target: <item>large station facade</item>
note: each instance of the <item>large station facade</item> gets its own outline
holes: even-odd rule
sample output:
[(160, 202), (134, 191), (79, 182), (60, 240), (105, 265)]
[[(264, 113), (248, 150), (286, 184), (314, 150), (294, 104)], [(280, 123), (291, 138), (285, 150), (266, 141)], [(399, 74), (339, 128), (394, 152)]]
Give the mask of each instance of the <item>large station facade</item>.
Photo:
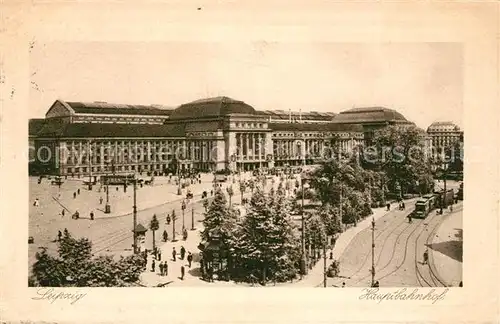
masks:
[(288, 112), (280, 110), (256, 110), (245, 102), (225, 97), (218, 97), (199, 100), (181, 105), (175, 109), (163, 106), (123, 105), (100, 102), (86, 103), (57, 100), (48, 110), (44, 119), (30, 120), (30, 158), (34, 170), (46, 174), (69, 175), (97, 175), (111, 172), (122, 173), (148, 172), (162, 174), (177, 168), (183, 170), (194, 169), (202, 171), (228, 170), (232, 171), (251, 170), (263, 167), (287, 166), (315, 164), (326, 158), (335, 150), (348, 151), (369, 140), (373, 131), (386, 125), (399, 124), (406, 125), (413, 124), (397, 111), (383, 107), (355, 108), (337, 114), (320, 112)]

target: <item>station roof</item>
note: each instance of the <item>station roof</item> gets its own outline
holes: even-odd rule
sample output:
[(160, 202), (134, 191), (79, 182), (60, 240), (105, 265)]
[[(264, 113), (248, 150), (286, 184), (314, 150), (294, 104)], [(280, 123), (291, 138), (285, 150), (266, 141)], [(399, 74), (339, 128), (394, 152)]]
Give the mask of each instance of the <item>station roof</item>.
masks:
[(54, 122), (46, 123), (39, 133), (38, 137), (81, 137), (85, 138), (92, 137), (185, 137), (185, 124), (129, 124), (95, 123), (65, 123), (61, 121)]
[(362, 108), (353, 108), (342, 112), (337, 115), (333, 118), (333, 122), (338, 123), (360, 123), (383, 122), (397, 122), (408, 123), (408, 120), (400, 113), (395, 110), (383, 107), (364, 107)]
[(363, 132), (363, 127), (358, 124), (351, 124), (329, 123), (322, 123), (318, 124), (306, 123), (269, 123), (269, 128), (275, 131), (324, 131), (322, 132), (331, 131), (340, 131), (359, 132)]
[(104, 102), (69, 102), (58, 100), (62, 103), (68, 106), (78, 114), (82, 113), (89, 114), (110, 114), (133, 115), (149, 115), (168, 116), (173, 112), (173, 108), (161, 105), (144, 105), (122, 104), (115, 104)]
[(234, 114), (245, 114), (254, 115), (256, 110), (245, 102), (222, 96), (213, 98), (202, 99), (187, 103), (180, 106), (172, 112), (169, 119), (187, 119), (209, 117), (216, 117)]

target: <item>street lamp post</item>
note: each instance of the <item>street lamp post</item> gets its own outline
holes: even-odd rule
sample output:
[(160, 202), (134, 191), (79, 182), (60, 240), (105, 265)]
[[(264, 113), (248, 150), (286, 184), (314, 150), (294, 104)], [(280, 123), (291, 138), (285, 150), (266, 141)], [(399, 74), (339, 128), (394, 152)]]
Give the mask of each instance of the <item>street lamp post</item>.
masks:
[[(110, 178), (106, 177), (106, 200), (105, 209), (105, 213), (108, 214), (111, 212), (111, 208), (109, 202), (109, 179)], [(108, 166), (109, 168), (109, 163)], [(108, 169), (107, 171), (109, 171)]]
[(375, 253), (375, 220), (373, 217), (372, 222), (372, 257), (371, 276), (371, 286), (373, 287), (375, 283), (375, 261), (374, 257)]
[(181, 185), (180, 170), (180, 165), (178, 161), (177, 164), (177, 170), (178, 186), (177, 195), (182, 195)]
[[(133, 199), (134, 203), (133, 208), (133, 246), (134, 254), (138, 254), (137, 234), (136, 230), (137, 224), (137, 203), (136, 205), (137, 199), (136, 193), (137, 189), (137, 179), (133, 179), (133, 186), (134, 192)], [(108, 188), (107, 191), (109, 191)]]
[(194, 206), (192, 209), (191, 217), (192, 225), (191, 230), (195, 230), (194, 223)]
[(93, 143), (92, 140), (89, 140), (88, 143), (88, 159), (89, 175), (89, 179), (88, 190), (92, 190), (92, 153), (91, 144)]
[(182, 227), (184, 231), (185, 228), (185, 216), (184, 218), (185, 214), (186, 204), (184, 200), (183, 200), (181, 205), (182, 215)]
[(324, 288), (328, 287), (327, 286), (327, 258), (326, 251), (328, 243), (328, 236), (325, 235), (325, 241), (323, 245), (323, 270), (324, 274), (323, 283)]

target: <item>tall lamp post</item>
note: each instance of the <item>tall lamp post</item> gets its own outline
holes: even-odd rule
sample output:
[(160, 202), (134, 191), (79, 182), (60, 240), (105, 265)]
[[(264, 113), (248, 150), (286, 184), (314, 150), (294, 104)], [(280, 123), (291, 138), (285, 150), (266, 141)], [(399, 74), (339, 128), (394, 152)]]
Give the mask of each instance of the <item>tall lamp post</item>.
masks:
[(89, 175), (89, 179), (88, 190), (92, 190), (92, 148), (91, 146), (93, 142), (92, 140), (88, 140), (88, 159)]
[(183, 200), (181, 205), (182, 215), (182, 228), (184, 232), (185, 226), (185, 214), (186, 204), (184, 200)]
[(137, 198), (136, 194), (137, 188), (137, 179), (134, 178), (132, 181), (133, 181), (133, 187), (134, 191), (133, 200), (134, 203), (133, 208), (133, 250), (135, 255), (139, 252), (138, 249), (138, 244), (137, 240), (138, 238), (136, 230), (137, 224)]
[(178, 185), (177, 195), (182, 195), (181, 185), (180, 168), (180, 164), (178, 160), (176, 162), (177, 173)]
[(372, 253), (371, 264), (372, 262), (371, 271), (371, 286), (373, 287), (375, 283), (375, 257), (374, 259), (375, 253), (375, 220), (373, 217), (372, 222), (372, 246)]
[[(109, 179), (110, 178), (106, 177), (106, 198), (105, 211), (103, 211), (107, 214), (111, 213), (111, 208), (109, 202)], [(109, 174), (109, 170), (107, 170), (108, 175)], [(109, 162), (108, 164), (108, 169), (109, 167)]]

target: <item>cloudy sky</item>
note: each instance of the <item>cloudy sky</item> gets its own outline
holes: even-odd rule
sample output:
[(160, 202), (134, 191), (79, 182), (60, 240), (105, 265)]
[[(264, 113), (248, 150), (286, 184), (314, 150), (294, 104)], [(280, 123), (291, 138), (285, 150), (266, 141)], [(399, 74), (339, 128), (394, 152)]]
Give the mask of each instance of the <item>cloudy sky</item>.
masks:
[(47, 43), (33, 49), (30, 60), (33, 87), (30, 93), (31, 117), (42, 117), (56, 99), (71, 101), (105, 101), (110, 103), (179, 105), (197, 99), (222, 95), (245, 101), (258, 110), (272, 109), (339, 112), (354, 107), (383, 106), (397, 110), (421, 127), (426, 127), (433, 121), (452, 120), (462, 127), (462, 96), (463, 90), (462, 47), (455, 43), (279, 43), (256, 42), (212, 43), (191, 42), (147, 43), (87, 43)]

